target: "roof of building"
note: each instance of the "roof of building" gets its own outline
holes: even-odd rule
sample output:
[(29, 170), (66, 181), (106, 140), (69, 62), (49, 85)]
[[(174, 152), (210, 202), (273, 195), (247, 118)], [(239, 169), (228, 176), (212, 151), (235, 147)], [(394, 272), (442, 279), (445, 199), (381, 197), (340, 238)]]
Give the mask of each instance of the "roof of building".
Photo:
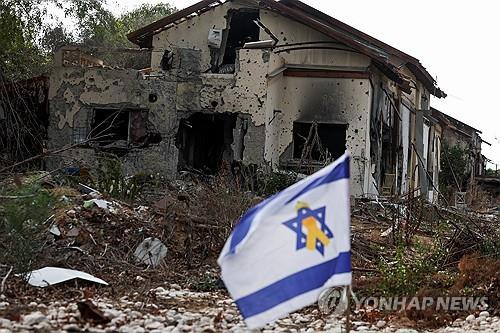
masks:
[[(258, 2), (262, 8), (266, 8), (305, 25), (334, 39), (371, 58), (375, 65), (380, 70), (392, 80), (402, 86), (404, 90), (409, 90), (408, 80), (400, 71), (401, 64), (395, 65), (390, 63), (389, 56), (391, 55), (405, 61), (403, 63), (428, 90), (435, 96), (439, 98), (447, 97), (445, 93), (437, 86), (436, 82), (419, 60), (324, 13), (298, 0), (262, 0)], [(203, 0), (195, 4), (130, 33), (127, 36), (130, 41), (142, 47), (152, 47), (152, 37), (159, 32), (170, 28), (187, 19), (192, 18), (223, 4), (223, 0)]]
[[(459, 132), (463, 132), (468, 135), (472, 134), (471, 133), (471, 132), (475, 132), (479, 134), (483, 133), (479, 130), (463, 122), (436, 109), (432, 107), (431, 108), (431, 112), (434, 117), (439, 119), (440, 120), (448, 126), (450, 126), (454, 129), (461, 131)], [(466, 131), (470, 133), (468, 133), (464, 132)]]

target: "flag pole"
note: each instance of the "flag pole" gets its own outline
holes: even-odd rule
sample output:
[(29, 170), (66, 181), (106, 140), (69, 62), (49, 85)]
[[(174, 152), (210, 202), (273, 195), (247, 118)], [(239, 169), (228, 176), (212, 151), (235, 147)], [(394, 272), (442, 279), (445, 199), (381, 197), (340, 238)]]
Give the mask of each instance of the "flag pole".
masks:
[(347, 299), (346, 302), (347, 306), (346, 321), (346, 332), (348, 333), (351, 331), (350, 314), (350, 300), (349, 302), (350, 296), (350, 285), (348, 285), (346, 289), (346, 295)]

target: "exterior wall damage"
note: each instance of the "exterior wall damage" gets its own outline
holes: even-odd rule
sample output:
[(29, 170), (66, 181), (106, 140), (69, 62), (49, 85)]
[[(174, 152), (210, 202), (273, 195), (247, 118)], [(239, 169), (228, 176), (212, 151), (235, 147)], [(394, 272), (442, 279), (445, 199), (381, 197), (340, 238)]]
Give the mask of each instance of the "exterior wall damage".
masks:
[[(269, 165), (274, 169), (291, 169), (308, 173), (336, 158), (347, 148), (351, 154), (351, 194), (357, 197), (376, 195), (402, 195), (418, 192), (432, 200), (432, 190), (437, 184), (441, 128), (428, 116), (430, 93), (428, 86), (417, 78), (413, 67), (402, 66), (401, 75), (404, 79), (396, 78), (380, 63), (379, 56), (355, 48), (341, 38), (337, 40), (305, 21), (300, 22), (252, 1), (237, 0), (218, 4), (200, 13), (151, 32), (151, 67), (148, 71), (116, 69), (97, 67), (56, 67), (50, 79), (49, 102), (50, 106), (49, 147), (56, 147), (69, 144), (83, 143), (69, 152), (71, 159), (50, 160), (54, 167), (80, 160), (93, 165), (100, 150), (116, 152), (122, 160), (126, 174), (143, 173), (159, 173), (173, 179), (179, 170), (193, 168), (213, 173), (223, 164)], [(95, 135), (96, 119), (116, 130), (112, 142), (86, 141)], [(398, 50), (386, 56), (388, 63), (406, 63)], [(106, 115), (115, 119), (115, 124), (109, 122)], [(265, 46), (254, 47), (255, 41)]]

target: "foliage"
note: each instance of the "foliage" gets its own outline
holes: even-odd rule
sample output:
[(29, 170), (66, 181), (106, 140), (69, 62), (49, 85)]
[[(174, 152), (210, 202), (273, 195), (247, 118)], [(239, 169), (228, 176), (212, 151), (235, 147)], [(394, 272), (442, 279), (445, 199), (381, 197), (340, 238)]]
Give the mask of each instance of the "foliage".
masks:
[(37, 63), (43, 63), (43, 57), (36, 42), (36, 37), (39, 30), (35, 27), (40, 26), (43, 13), (34, 1), (24, 1), (0, 0), (0, 28), (2, 32), (0, 35), (0, 79), (18, 79), (37, 74), (30, 64)]
[[(13, 81), (39, 75), (47, 71), (53, 54), (56, 49), (66, 44), (76, 44), (86, 47), (130, 47), (134, 46), (126, 39), (126, 34), (131, 31), (172, 13), (175, 9), (167, 3), (152, 5), (145, 4), (129, 12), (116, 16), (107, 8), (107, 0), (0, 0), (0, 28), (2, 32), (0, 36), (0, 79)], [(56, 12), (62, 12), (64, 17), (57, 17)], [(66, 28), (71, 22), (75, 29)]]
[(244, 166), (242, 172), (242, 188), (253, 192), (260, 196), (267, 197), (281, 191), (295, 183), (297, 180), (297, 173), (290, 171), (284, 171), (282, 170), (274, 171), (264, 167)]
[(98, 190), (115, 198), (126, 200), (134, 200), (140, 193), (142, 189), (141, 183), (139, 180), (140, 176), (132, 177), (125, 177), (123, 174), (121, 160), (115, 155), (108, 153), (100, 153), (98, 159), (97, 178), (98, 176), (97, 186)]
[(485, 174), (487, 176), (497, 176), (499, 174), (498, 170), (495, 170), (491, 168), (487, 168), (489, 169), (486, 169)]
[(103, 10), (92, 20), (80, 21), (80, 27), (82, 30), (81, 39), (81, 43), (86, 46), (121, 47), (135, 47), (126, 37), (128, 33), (173, 13), (175, 10), (172, 6), (166, 3), (160, 3), (155, 5), (145, 4), (131, 11), (116, 17), (110, 12)]
[(441, 155), (441, 170), (439, 176), (440, 187), (447, 195), (457, 190), (457, 182), (461, 191), (465, 188), (467, 177), (467, 153), (464, 149), (457, 145), (451, 147), (445, 143), (442, 148)]
[(109, 153), (100, 152), (98, 156), (97, 181), (95, 185), (99, 191), (112, 197), (118, 199), (132, 202), (139, 198), (145, 188), (157, 188), (165, 181), (164, 177), (159, 174), (146, 174), (140, 173), (133, 176), (125, 176), (123, 172), (123, 167), (122, 162), (119, 157), (113, 154)]
[(379, 268), (381, 272), (382, 280), (380, 287), (383, 293), (391, 295), (414, 295), (425, 282), (430, 275), (437, 271), (437, 263), (442, 256), (442, 249), (438, 247), (434, 249), (425, 248), (421, 243), (416, 243), (413, 251), (408, 247), (401, 245), (396, 248), (396, 253), (393, 261), (389, 262), (383, 259), (379, 263)]
[(0, 262), (13, 266), (17, 272), (25, 272), (31, 270), (33, 265), (36, 261), (37, 256), (43, 247), (44, 231), (49, 227), (44, 224), (49, 218), (53, 204), (53, 199), (49, 193), (37, 185), (25, 185), (14, 189), (7, 189), (1, 194), (9, 198), (0, 200), (0, 248)]

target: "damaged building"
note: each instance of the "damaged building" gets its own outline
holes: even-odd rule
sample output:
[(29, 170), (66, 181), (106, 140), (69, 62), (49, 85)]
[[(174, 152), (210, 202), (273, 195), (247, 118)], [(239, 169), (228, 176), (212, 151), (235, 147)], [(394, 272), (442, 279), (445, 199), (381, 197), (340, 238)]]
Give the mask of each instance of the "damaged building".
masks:
[(48, 99), (50, 113), (48, 123), (48, 149), (78, 143), (62, 158), (47, 159), (49, 167), (95, 165), (98, 151), (110, 151), (121, 157), (125, 174), (158, 173), (173, 179), (179, 170), (194, 169), (214, 174), (223, 166), (238, 163), (245, 165), (266, 165), (273, 168), (310, 172), (337, 158), (347, 149), (351, 154), (351, 194), (355, 196), (422, 194), (431, 200), (437, 187), (441, 126), (430, 116), (430, 95), (441, 98), (446, 96), (419, 60), (296, 0), (248, 0), (218, 1), (204, 0), (129, 34), (129, 40), (152, 53), (150, 67), (142, 69), (120, 69), (103, 66), (97, 59), (85, 57), (74, 50), (61, 50), (49, 80)]
[[(442, 129), (442, 142), (443, 146), (452, 147), (457, 146), (466, 152), (466, 159), (465, 178), (472, 184), (477, 176), (483, 176), (485, 173), (487, 160), (482, 154), (481, 147), (483, 142), (488, 145), (492, 145), (481, 138), (481, 131), (434, 108), (431, 108), (432, 117), (436, 119)], [(460, 190), (465, 190), (466, 185), (461, 183), (462, 189)], [(449, 163), (448, 161), (444, 161), (441, 163)]]

